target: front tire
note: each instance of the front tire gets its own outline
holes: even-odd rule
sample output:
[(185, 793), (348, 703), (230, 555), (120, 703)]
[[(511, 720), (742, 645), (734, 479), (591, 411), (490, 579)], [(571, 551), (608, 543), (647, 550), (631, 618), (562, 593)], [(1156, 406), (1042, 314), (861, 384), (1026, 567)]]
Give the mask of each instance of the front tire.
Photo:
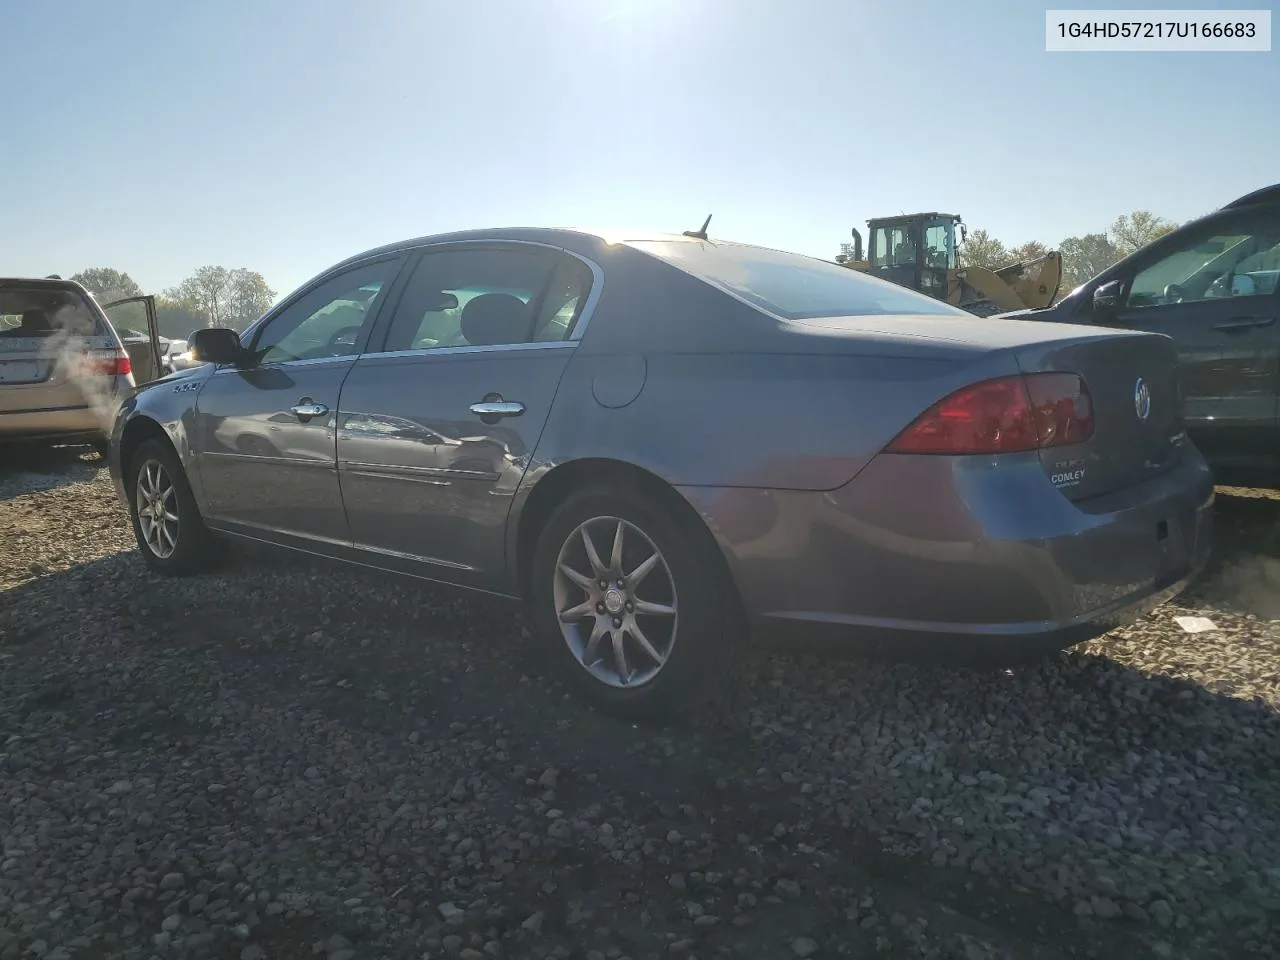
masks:
[(721, 682), (731, 676), (731, 594), (722, 559), (709, 535), (673, 513), (656, 498), (641, 492), (590, 488), (571, 496), (553, 513), (540, 534), (532, 562), (529, 600), (534, 631), (573, 688), (602, 711), (627, 720), (664, 721), (705, 706), (720, 692)]
[(170, 445), (155, 438), (142, 442), (133, 456), (129, 474), (129, 500), (132, 523), (138, 547), (148, 568), (167, 576), (184, 576), (209, 568), (216, 557), (216, 545), (204, 524), (182, 467)]

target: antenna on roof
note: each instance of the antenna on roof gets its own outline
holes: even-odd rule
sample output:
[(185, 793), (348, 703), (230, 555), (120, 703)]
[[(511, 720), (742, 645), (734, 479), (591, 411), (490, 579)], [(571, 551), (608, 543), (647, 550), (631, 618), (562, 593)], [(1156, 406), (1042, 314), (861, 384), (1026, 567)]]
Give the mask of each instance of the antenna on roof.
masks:
[(60, 280), (62, 279), (59, 275), (55, 274), (51, 274), (46, 277), (46, 279), (51, 279)]
[(708, 215), (700, 229), (696, 231), (683, 231), (684, 236), (702, 240), (709, 240), (707, 229), (711, 220), (712, 215)]

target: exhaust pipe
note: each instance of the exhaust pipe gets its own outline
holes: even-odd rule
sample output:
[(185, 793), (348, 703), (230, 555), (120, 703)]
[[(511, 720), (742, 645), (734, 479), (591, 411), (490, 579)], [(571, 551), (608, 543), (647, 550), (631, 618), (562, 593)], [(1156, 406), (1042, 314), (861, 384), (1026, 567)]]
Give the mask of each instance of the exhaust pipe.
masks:
[(852, 228), (851, 233), (854, 241), (853, 246), (853, 259), (859, 262), (863, 260), (863, 250), (862, 239), (860, 233), (856, 228)]

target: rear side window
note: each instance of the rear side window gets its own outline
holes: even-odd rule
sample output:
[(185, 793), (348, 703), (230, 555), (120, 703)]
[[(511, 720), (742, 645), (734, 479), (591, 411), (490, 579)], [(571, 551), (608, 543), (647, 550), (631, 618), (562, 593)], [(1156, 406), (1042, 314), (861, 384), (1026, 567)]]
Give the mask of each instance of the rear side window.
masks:
[(21, 340), (100, 336), (107, 332), (97, 313), (81, 294), (75, 291), (50, 285), (0, 283), (0, 350), (8, 343)]
[(630, 246), (653, 255), (772, 314), (792, 321), (828, 317), (882, 315), (929, 315), (970, 317), (970, 315), (941, 301), (842, 266), (799, 255), (742, 245), (695, 241), (665, 240), (657, 241), (631, 241)]
[(591, 279), (588, 269), (585, 284), (575, 280), (571, 268), (560, 269), (560, 259), (543, 248), (524, 246), (505, 248), (457, 248), (423, 253), (406, 288), (390, 325), (384, 350), (389, 352), (456, 347), (521, 345), (535, 340), (564, 340), (576, 317)]

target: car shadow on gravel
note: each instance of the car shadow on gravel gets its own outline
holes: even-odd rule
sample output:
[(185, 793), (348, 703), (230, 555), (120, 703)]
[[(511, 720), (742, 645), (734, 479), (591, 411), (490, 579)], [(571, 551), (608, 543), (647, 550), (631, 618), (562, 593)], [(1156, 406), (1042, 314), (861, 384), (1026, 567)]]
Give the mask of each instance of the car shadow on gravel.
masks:
[(1205, 574), (1179, 599), (1179, 603), (1214, 605), (1232, 612), (1280, 621), (1280, 491), (1234, 488), (1219, 488), (1215, 509), (1215, 550)]
[(16, 444), (0, 444), (0, 502), (21, 495), (55, 488), (69, 484), (90, 481), (106, 468), (106, 463), (92, 447), (79, 445), (59, 446)]
[[(498, 895), (528, 914), (594, 889), (640, 896), (653, 923), (690, 933), (701, 956), (727, 944), (743, 956), (782, 956), (795, 935), (866, 950), (919, 917), (934, 931), (1000, 946), (1014, 956), (1059, 956), (1076, 947), (1100, 947), (1114, 956), (1144, 956), (1135, 939), (1154, 935), (1176, 943), (1208, 924), (1229, 954), (1256, 939), (1267, 869), (1278, 863), (1280, 727), (1274, 704), (1221, 695), (1189, 680), (1142, 670), (1105, 655), (1070, 651), (1018, 670), (975, 670), (753, 653), (744, 659), (739, 695), (720, 719), (661, 731), (632, 727), (589, 712), (550, 677), (511, 607), (262, 551), (239, 551), (230, 567), (204, 577), (161, 582), (128, 553), (34, 579), (7, 592), (0, 622), (0, 715), (8, 722), (64, 729), (112, 723), (111, 741), (127, 750), (158, 742), (196, 752), (238, 733), (204, 715), (195, 703), (243, 702), (247, 716), (287, 704), (290, 715), (319, 717), (372, 756), (442, 749), (463, 737), (501, 743), (498, 760), (479, 759), (473, 773), (495, 783), (487, 804), (518, 805), (542, 770), (563, 770), (553, 804), (570, 816), (603, 803), (641, 831), (646, 857), (619, 861), (589, 843), (528, 857)], [(674, 876), (698, 885), (706, 909), (754, 919), (748, 931), (726, 924), (695, 926)], [(197, 693), (165, 679), (173, 663), (195, 665)], [(749, 878), (721, 901), (707, 874)], [(290, 733), (273, 730), (276, 751), (288, 757)], [(555, 876), (559, 894), (539, 892), (547, 876)], [(644, 926), (624, 909), (616, 922)], [(102, 671), (70, 668), (98, 660)]]

